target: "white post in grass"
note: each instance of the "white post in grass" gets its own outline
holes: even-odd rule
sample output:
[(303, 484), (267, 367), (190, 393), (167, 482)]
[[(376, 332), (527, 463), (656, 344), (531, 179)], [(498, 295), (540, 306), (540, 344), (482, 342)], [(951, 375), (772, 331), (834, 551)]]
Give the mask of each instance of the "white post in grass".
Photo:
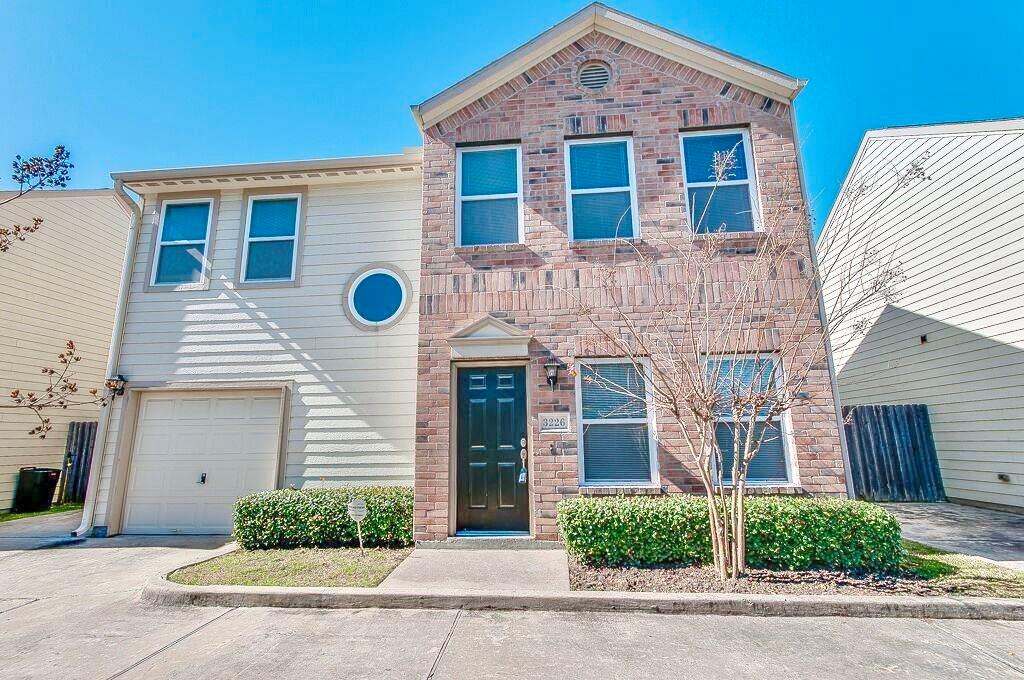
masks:
[(353, 498), (348, 503), (347, 508), (349, 517), (357, 524), (357, 531), (359, 543), (360, 555), (364, 556), (363, 543), (361, 531), (361, 522), (367, 517), (367, 508), (365, 500), (360, 498)]

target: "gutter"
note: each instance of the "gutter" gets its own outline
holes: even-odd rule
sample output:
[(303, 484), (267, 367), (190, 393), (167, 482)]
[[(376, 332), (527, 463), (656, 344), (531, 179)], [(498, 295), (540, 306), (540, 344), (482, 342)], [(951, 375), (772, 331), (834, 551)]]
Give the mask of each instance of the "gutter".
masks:
[(790, 109), (794, 143), (796, 152), (796, 160), (808, 221), (809, 252), (814, 269), (818, 287), (818, 306), (828, 369), (844, 468), (844, 479), (848, 498), (853, 499), (855, 495), (852, 479), (849, 451), (843, 421), (841, 401), (829, 334), (827, 328), (827, 320), (823, 292), (823, 286), (819, 276), (817, 250), (813, 230), (813, 221), (811, 217), (811, 209), (803, 167), (803, 161), (795, 111), (791, 104)]
[[(114, 194), (131, 216), (122, 268), (110, 348), (107, 361), (105, 376), (109, 378), (117, 376), (121, 345), (127, 312), (127, 300), (130, 289), (136, 248), (142, 220), (142, 208), (124, 191), (124, 182), (120, 179), (115, 179), (113, 189)], [(85, 536), (92, 532), (101, 466), (105, 451), (106, 436), (113, 406), (112, 402), (100, 412), (96, 435), (97, 446), (91, 461), (87, 485), (87, 490), (81, 523), (73, 533), (74, 536)]]

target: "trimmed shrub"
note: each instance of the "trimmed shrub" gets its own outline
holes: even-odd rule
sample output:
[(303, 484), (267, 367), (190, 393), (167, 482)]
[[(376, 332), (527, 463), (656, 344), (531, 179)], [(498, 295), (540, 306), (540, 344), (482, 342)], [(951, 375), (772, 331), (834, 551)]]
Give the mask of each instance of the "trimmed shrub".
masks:
[(642, 565), (672, 563), (700, 563), (709, 560), (711, 555), (710, 527), (706, 501), (692, 496), (642, 497), (615, 496), (601, 497), (580, 497), (559, 501), (557, 517), (561, 536), (568, 551), (588, 563), (616, 565), (625, 564)]
[[(905, 557), (898, 520), (884, 509), (864, 502), (846, 500), (766, 496), (746, 498), (747, 562), (750, 567), (793, 570), (822, 568), (861, 572), (887, 572), (897, 570)], [(711, 561), (710, 529), (706, 499), (692, 496), (644, 497), (577, 497), (561, 501), (558, 506), (558, 523), (567, 551), (590, 564), (641, 566), (674, 563), (706, 564)]]
[(367, 518), (362, 522), (363, 542), (366, 547), (402, 547), (412, 544), (413, 504), (413, 490), (408, 487), (385, 487), (363, 486), (301, 490), (284, 489), (250, 495), (237, 499), (234, 508), (234, 536), (244, 549), (311, 547), (337, 547), (358, 545), (357, 526), (348, 516), (347, 504), (353, 497), (366, 500)]
[(902, 544), (900, 523), (893, 515), (881, 507), (864, 502), (830, 498), (802, 498), (766, 496), (746, 499), (747, 553), (749, 566), (776, 569), (803, 570), (813, 568), (826, 568), (857, 572), (891, 572), (897, 570), (907, 556)]

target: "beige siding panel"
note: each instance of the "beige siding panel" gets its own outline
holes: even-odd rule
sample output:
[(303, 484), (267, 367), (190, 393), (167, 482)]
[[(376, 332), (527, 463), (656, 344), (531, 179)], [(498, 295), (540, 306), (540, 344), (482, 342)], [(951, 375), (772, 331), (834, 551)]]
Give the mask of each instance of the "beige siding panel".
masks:
[[(177, 292), (144, 290), (158, 208), (153, 195), (146, 198), (119, 368), (132, 384), (226, 383), (279, 381), (292, 385), (287, 417), (285, 483), (299, 488), (356, 484), (412, 484), (415, 422), (415, 395), (421, 214), (419, 180), (411, 179), (373, 184), (311, 187), (308, 194), (298, 286), (257, 289), (235, 288), (242, 204), (242, 191), (223, 191), (213, 237), (210, 290)], [(384, 262), (402, 269), (414, 287), (408, 312), (396, 326), (373, 334), (354, 327), (343, 311), (342, 293), (348, 279), (364, 265)], [(120, 436), (121, 418), (118, 412), (109, 429), (100, 478), (96, 525), (108, 524), (114, 444)]]
[[(1024, 396), (1024, 120), (981, 125), (884, 131), (867, 137), (847, 182), (850, 189), (867, 180), (875, 183), (850, 220), (834, 212), (826, 229), (847, 228), (858, 245), (848, 253), (872, 247), (901, 265), (906, 277), (897, 300), (867, 313), (868, 329), (863, 335), (854, 334), (849, 324), (835, 333), (837, 373), (844, 404), (928, 403), (943, 477), (949, 497), (1024, 507)], [(884, 168), (901, 168), (926, 152), (925, 172), (931, 179), (899, 193), (893, 204), (877, 210), (877, 199), (891, 188), (891, 175), (881, 174)], [(826, 304), (832, 302), (835, 291), (826, 284)], [(999, 481), (998, 474), (1009, 474), (1010, 482)]]
[[(129, 217), (110, 191), (33, 192), (0, 207), (0, 225), (29, 224), (37, 216), (44, 220), (41, 228), (0, 256), (0, 287), (4, 292), (0, 305), (0, 395), (6, 395), (13, 389), (42, 389), (41, 367), (56, 365), (56, 356), (72, 338), (84, 360), (75, 365), (75, 376), (83, 391), (103, 384)], [(26, 435), (39, 421), (30, 413), (0, 409), (0, 512), (9, 509), (18, 468), (25, 466), (61, 467), (68, 421), (98, 419), (98, 407), (77, 407), (50, 414), (55, 429), (43, 440)]]

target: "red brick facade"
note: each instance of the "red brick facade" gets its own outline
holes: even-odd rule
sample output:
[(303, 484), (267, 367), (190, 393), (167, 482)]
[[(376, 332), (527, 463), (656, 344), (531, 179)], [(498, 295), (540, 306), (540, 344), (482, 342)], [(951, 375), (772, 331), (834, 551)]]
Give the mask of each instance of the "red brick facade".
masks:
[[(533, 534), (540, 539), (557, 539), (555, 507), (558, 500), (578, 493), (575, 381), (564, 373), (556, 390), (547, 387), (543, 365), (554, 358), (570, 364), (578, 356), (593, 356), (573, 296), (600, 306), (601, 286), (595, 279), (595, 267), (608, 263), (617, 246), (608, 242), (572, 242), (568, 241), (563, 146), (568, 136), (621, 132), (633, 139), (641, 237), (652, 236), (659, 241), (688, 238), (679, 131), (727, 125), (749, 128), (762, 202), (772, 195), (796, 208), (803, 205), (800, 187), (784, 179), (799, 176), (790, 109), (785, 105), (595, 31), (424, 132), (423, 187), (423, 224), (417, 412), (415, 537), (419, 540), (440, 540), (451, 534), (450, 503), (451, 473), (450, 424), (452, 360), (448, 337), (489, 313), (533, 335), (527, 376), (531, 435), (530, 490)], [(514, 140), (522, 145), (526, 244), (477, 248), (455, 248), (456, 144)], [(814, 370), (808, 388), (814, 398), (790, 413), (802, 490), (814, 493), (845, 493), (842, 457), (828, 370), (824, 364)], [(668, 492), (697, 491), (699, 482), (685, 452), (672, 444), (681, 434), (658, 424), (660, 483)], [(573, 83), (578, 66), (595, 58), (611, 64), (614, 76), (606, 89), (590, 94)], [(572, 412), (573, 433), (555, 435), (538, 432), (537, 413), (567, 408)], [(725, 259), (739, 257), (755, 237), (741, 234)], [(643, 290), (629, 291), (633, 312), (645, 314)], [(630, 281), (630, 255), (618, 253), (625, 281)], [(671, 270), (674, 261), (666, 251), (658, 262)], [(792, 229), (806, 229), (794, 210)], [(796, 262), (786, 276), (801, 277)]]

